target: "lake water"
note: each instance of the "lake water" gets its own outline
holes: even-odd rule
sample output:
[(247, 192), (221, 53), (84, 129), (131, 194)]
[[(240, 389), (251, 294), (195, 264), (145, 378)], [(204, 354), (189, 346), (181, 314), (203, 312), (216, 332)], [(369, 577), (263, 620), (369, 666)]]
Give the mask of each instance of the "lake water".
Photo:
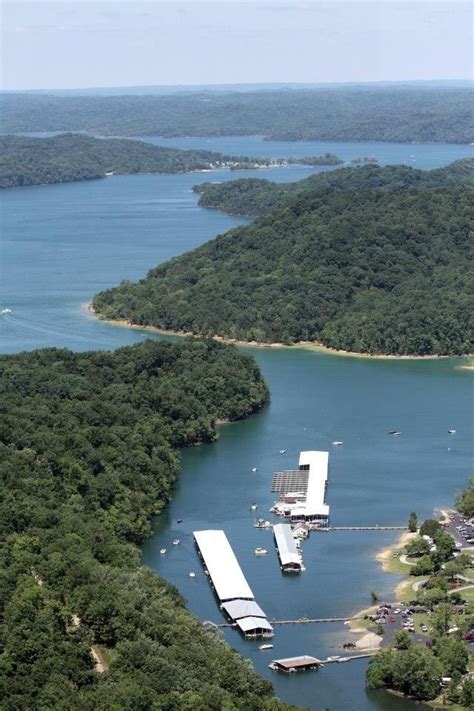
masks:
[[(291, 578), (281, 576), (269, 531), (254, 529), (250, 504), (256, 502), (263, 517), (274, 499), (269, 489), (273, 470), (295, 467), (300, 449), (330, 449), (330, 479), (328, 495), (334, 525), (404, 524), (411, 509), (425, 516), (436, 506), (449, 503), (472, 472), (472, 375), (457, 368), (457, 361), (380, 361), (330, 356), (295, 348), (279, 350), (249, 349), (259, 362), (273, 394), (270, 405), (246, 421), (223, 427), (217, 444), (184, 450), (182, 473), (169, 509), (156, 520), (155, 534), (144, 545), (144, 562), (177, 585), (198, 617), (218, 622), (223, 620), (193, 547), (191, 531), (201, 528), (224, 528), (260, 605), (271, 618), (346, 616), (369, 604), (371, 589), (389, 597), (399, 577), (382, 573), (374, 558), (375, 551), (394, 540), (394, 533), (371, 532), (315, 534), (303, 547), (306, 572)], [(14, 313), (0, 317), (0, 348), (3, 353), (54, 345), (73, 349), (110, 348), (139, 341), (149, 334), (99, 323), (81, 308), (96, 291), (114, 285), (123, 278), (138, 279), (156, 264), (192, 248), (246, 220), (199, 208), (191, 187), (198, 182), (256, 175), (282, 181), (296, 180), (319, 170), (293, 166), (257, 172), (115, 177), (106, 180), (3, 191), (1, 195), (2, 225), (0, 308), (9, 307)], [(339, 644), (348, 637), (342, 625), (277, 626), (272, 652), (259, 652), (258, 643), (246, 642), (232, 629), (225, 636), (263, 674), (272, 680), (280, 698), (315, 709), (396, 711), (419, 707), (381, 692), (368, 694), (364, 688), (365, 662), (329, 666), (318, 673), (276, 676), (266, 668), (272, 658), (308, 653), (320, 657), (339, 653)], [(157, 143), (265, 156), (314, 155), (331, 150), (347, 160), (371, 154), (386, 162), (412, 162), (418, 167), (430, 168), (473, 153), (472, 147), (381, 144), (280, 144), (251, 137), (215, 139), (152, 139)], [(269, 556), (257, 559), (252, 551), (261, 544), (269, 549)], [(403, 433), (398, 439), (387, 436), (387, 431), (398, 427)], [(331, 447), (332, 440), (344, 440), (344, 447)], [(170, 544), (177, 536), (182, 541), (178, 547)], [(158, 555), (161, 547), (169, 549), (165, 557)], [(458, 431), (454, 437), (446, 433), (451, 427)]]

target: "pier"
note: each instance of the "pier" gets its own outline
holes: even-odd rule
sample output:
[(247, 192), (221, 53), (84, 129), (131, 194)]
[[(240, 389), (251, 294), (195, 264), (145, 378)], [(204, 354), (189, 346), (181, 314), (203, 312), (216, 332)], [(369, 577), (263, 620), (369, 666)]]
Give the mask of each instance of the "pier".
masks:
[[(271, 625), (303, 624), (316, 624), (325, 623), (346, 622), (354, 620), (363, 619), (363, 616), (357, 616), (353, 617), (312, 618), (283, 619), (283, 620), (270, 619)], [(228, 628), (237, 626), (235, 622), (233, 623), (212, 623), (213, 626), (220, 628)], [(206, 624), (210, 624), (209, 620)]]

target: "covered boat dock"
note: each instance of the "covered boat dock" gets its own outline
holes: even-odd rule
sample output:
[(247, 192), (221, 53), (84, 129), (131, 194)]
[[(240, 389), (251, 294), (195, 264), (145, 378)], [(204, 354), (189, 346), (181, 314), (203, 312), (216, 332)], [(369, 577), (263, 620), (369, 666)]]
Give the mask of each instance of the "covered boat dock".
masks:
[(302, 564), (301, 557), (297, 549), (290, 524), (276, 524), (273, 528), (274, 536), (280, 561), (280, 566), (283, 572), (301, 572), (302, 568)]

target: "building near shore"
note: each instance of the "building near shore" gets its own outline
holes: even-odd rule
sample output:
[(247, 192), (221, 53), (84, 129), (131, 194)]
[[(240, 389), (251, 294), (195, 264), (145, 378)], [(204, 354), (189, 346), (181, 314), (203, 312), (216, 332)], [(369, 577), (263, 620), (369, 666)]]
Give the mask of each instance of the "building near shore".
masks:
[(326, 496), (329, 472), (329, 453), (324, 451), (304, 451), (300, 453), (298, 469), (279, 472), (274, 473), (272, 481), (272, 491), (280, 493), (280, 497), (272, 509), (276, 513), (290, 518), (292, 523), (307, 522), (320, 527), (328, 527), (330, 506), (326, 503)]

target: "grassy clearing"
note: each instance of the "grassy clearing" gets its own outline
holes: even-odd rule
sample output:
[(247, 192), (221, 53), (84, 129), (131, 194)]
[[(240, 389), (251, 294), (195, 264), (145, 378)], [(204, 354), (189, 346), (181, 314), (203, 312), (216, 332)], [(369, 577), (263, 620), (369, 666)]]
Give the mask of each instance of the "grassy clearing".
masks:
[(397, 586), (395, 590), (395, 596), (396, 600), (405, 602), (410, 601), (415, 599), (416, 593), (412, 586), (415, 582), (426, 580), (426, 576), (410, 576), (406, 579), (401, 581)]
[[(351, 630), (355, 630), (360, 629), (368, 630), (374, 626), (374, 624), (371, 620), (357, 619), (352, 618), (348, 625)], [(377, 609), (376, 605), (361, 611), (356, 614), (357, 618), (362, 618), (366, 615), (374, 615)]]

